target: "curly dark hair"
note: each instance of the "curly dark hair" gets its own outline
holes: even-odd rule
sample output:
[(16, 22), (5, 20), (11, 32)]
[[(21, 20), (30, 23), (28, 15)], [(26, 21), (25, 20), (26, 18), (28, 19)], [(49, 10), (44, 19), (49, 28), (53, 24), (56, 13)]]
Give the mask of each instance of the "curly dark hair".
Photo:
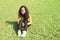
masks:
[[(18, 15), (24, 17), (25, 20), (27, 20), (29, 16), (29, 14), (28, 16), (29, 12), (28, 8), (24, 5), (22, 5), (19, 10)], [(24, 6), (26, 12), (25, 12), (24, 16), (21, 12), (21, 10)]]

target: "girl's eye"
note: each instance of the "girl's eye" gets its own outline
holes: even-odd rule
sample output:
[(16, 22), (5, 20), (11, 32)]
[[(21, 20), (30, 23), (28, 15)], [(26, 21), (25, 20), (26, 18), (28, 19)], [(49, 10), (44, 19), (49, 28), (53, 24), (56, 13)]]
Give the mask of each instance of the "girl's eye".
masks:
[(21, 11), (23, 11), (22, 9)]
[(21, 11), (23, 11), (22, 9)]

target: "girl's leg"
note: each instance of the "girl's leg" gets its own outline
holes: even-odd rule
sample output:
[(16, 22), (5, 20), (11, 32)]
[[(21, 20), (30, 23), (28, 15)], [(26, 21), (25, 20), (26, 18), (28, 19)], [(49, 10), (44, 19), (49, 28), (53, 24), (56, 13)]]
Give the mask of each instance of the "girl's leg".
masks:
[(25, 23), (24, 28), (24, 30), (27, 31), (28, 25), (26, 20), (24, 20), (24, 25)]
[(22, 26), (23, 20), (21, 20), (18, 27), (18, 30), (21, 30)]
[(21, 34), (21, 29), (23, 20), (21, 20), (18, 27), (18, 35), (20, 38)]

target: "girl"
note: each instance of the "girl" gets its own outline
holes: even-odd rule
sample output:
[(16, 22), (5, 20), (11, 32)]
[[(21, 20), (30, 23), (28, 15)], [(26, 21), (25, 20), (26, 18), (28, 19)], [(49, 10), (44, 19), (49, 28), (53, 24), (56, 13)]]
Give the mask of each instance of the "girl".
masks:
[[(30, 26), (32, 22), (31, 16), (26, 6), (24, 6), (24, 5), (20, 7), (18, 15), (18, 26), (19, 24), (18, 29), (18, 36), (21, 37), (19, 36), (24, 37), (26, 36), (26, 32), (29, 25)], [(23, 30), (21, 29), (24, 28)]]

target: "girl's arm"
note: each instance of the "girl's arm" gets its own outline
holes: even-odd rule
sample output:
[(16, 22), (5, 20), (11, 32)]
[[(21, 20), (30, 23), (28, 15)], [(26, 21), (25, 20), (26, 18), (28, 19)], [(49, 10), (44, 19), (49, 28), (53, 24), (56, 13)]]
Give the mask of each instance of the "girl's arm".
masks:
[(30, 14), (29, 13), (28, 24), (28, 25), (32, 24), (32, 19)]
[(21, 19), (19, 15), (18, 16), (18, 25)]

